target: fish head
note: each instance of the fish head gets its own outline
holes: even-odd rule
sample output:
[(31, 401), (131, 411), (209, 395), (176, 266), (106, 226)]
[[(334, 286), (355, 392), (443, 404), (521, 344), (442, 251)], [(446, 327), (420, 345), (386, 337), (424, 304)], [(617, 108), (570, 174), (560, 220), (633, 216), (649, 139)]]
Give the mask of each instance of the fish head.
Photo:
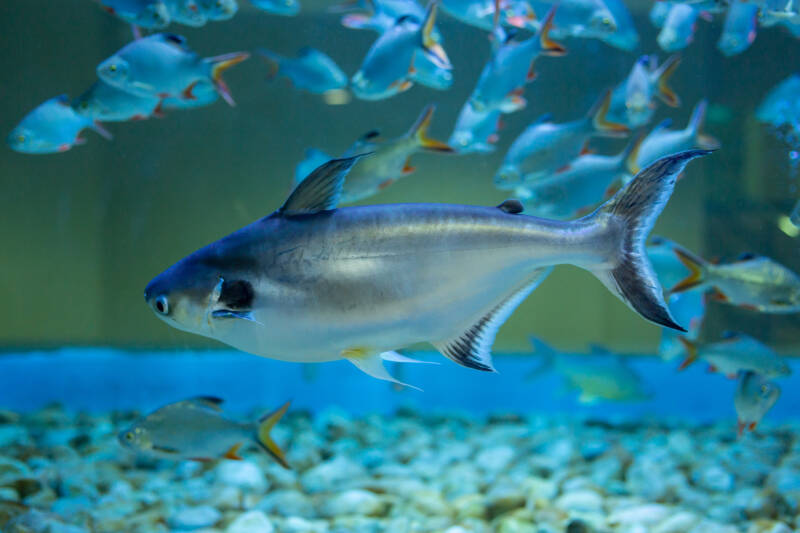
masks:
[(116, 87), (123, 88), (128, 84), (130, 76), (130, 70), (129, 63), (124, 59), (118, 55), (113, 55), (98, 65), (96, 72), (99, 78), (109, 84)]
[(504, 164), (494, 176), (494, 182), (497, 187), (504, 190), (512, 189), (522, 183), (522, 175), (519, 169), (516, 165)]
[(186, 257), (151, 280), (144, 292), (145, 301), (157, 317), (176, 329), (221, 340), (237, 325), (244, 320), (255, 322), (251, 314), (256, 298), (256, 290), (251, 280), (254, 267), (250, 241), (247, 232), (238, 233), (240, 238), (227, 238), (212, 244)]
[(749, 371), (741, 374), (734, 400), (739, 424), (740, 432), (745, 428), (754, 428), (778, 400), (781, 393), (780, 387), (757, 373)]
[(153, 444), (149, 434), (146, 429), (138, 425), (134, 425), (118, 433), (118, 442), (125, 448), (132, 451), (147, 451), (152, 449)]
[(470, 147), (473, 143), (475, 141), (473, 133), (468, 129), (454, 131), (447, 143), (460, 151), (462, 151)]
[[(718, 48), (725, 56), (732, 56), (742, 52), (753, 42), (747, 35), (741, 35), (735, 32), (725, 32), (720, 38), (718, 44)], [(756, 37), (753, 34), (753, 39)]]
[(226, 20), (231, 18), (238, 12), (238, 4), (236, 0), (199, 0), (198, 5), (205, 15), (210, 20)]
[(135, 20), (136, 24), (142, 27), (150, 29), (161, 29), (167, 27), (171, 20), (168, 8), (162, 1), (156, 1), (150, 3), (140, 11)]
[(589, 26), (594, 30), (602, 34), (610, 34), (616, 32), (618, 28), (616, 20), (610, 10), (604, 7), (602, 9), (598, 9), (593, 12), (588, 22)]
[(14, 151), (25, 153), (40, 153), (44, 151), (43, 148), (45, 148), (41, 140), (37, 137), (33, 131), (23, 126), (19, 126), (10, 132), (7, 138), (7, 145)]
[(103, 105), (100, 99), (96, 98), (92, 91), (88, 91), (76, 98), (72, 105), (75, 112), (85, 118), (93, 120), (100, 120), (105, 116), (112, 111), (108, 107)]

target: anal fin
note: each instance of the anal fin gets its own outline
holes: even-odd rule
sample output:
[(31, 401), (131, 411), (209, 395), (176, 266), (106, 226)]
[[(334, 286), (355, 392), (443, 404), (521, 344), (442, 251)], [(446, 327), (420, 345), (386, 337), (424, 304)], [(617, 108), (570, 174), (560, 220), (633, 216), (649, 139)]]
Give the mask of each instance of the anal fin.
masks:
[(446, 357), (463, 366), (483, 371), (496, 372), (492, 363), (491, 348), (498, 330), (516, 308), (544, 279), (551, 271), (552, 267), (543, 267), (535, 270), (523, 285), (481, 316), (460, 334), (452, 338), (434, 342), (434, 346)]

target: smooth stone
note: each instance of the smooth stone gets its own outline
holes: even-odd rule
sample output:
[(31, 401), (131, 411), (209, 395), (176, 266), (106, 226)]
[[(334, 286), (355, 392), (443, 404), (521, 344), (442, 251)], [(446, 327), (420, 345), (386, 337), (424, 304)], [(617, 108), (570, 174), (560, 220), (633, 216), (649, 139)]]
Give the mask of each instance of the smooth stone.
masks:
[(225, 529), (225, 533), (273, 533), (276, 529), (266, 515), (261, 510), (252, 510), (240, 515)]
[(693, 513), (684, 511), (681, 511), (667, 518), (653, 528), (653, 533), (683, 533), (690, 530), (699, 520), (698, 516)]
[(306, 496), (300, 492), (295, 490), (278, 490), (269, 492), (258, 504), (259, 509), (269, 514), (279, 515), (290, 517), (315, 518), (316, 514), (314, 506), (311, 500)]
[(584, 512), (600, 512), (603, 508), (603, 499), (599, 494), (592, 490), (581, 490), (573, 492), (566, 493), (557, 498), (554, 506), (565, 511)]
[(720, 492), (730, 492), (734, 486), (734, 479), (732, 474), (718, 465), (712, 464), (700, 468), (693, 471), (692, 476), (694, 483), (701, 487), (711, 491)]
[(481, 494), (467, 494), (456, 498), (451, 502), (451, 506), (455, 513), (456, 519), (460, 521), (467, 518), (473, 518), (483, 520), (487, 519), (488, 507), (485, 496)]
[(216, 482), (225, 485), (234, 486), (244, 490), (249, 490), (257, 492), (263, 492), (267, 490), (268, 484), (266, 477), (260, 468), (254, 463), (247, 461), (242, 461), (224, 460), (216, 467)]
[(501, 518), (496, 529), (497, 533), (537, 533), (537, 527), (531, 522), (525, 521), (515, 518)]
[(320, 509), (320, 515), (328, 517), (335, 517), (345, 515), (378, 516), (382, 516), (386, 511), (388, 506), (381, 498), (370, 492), (356, 489), (357, 490), (348, 490), (332, 496), (324, 501)]
[(505, 445), (500, 445), (485, 449), (478, 453), (475, 459), (475, 466), (489, 473), (497, 473), (507, 468), (514, 459), (516, 452), (511, 446)]
[(236, 510), (242, 508), (243, 500), (243, 494), (240, 488), (233, 486), (224, 486), (215, 490), (212, 494), (210, 502), (215, 508), (225, 510)]
[(334, 490), (343, 483), (362, 477), (367, 473), (363, 466), (343, 456), (336, 456), (335, 458), (317, 465), (303, 473), (300, 480), (303, 487), (307, 492), (319, 492), (323, 491)]
[(307, 520), (300, 517), (292, 516), (285, 519), (282, 524), (280, 529), (281, 533), (327, 533), (329, 529), (328, 523), (323, 520)]
[(0, 449), (4, 449), (13, 445), (29, 443), (30, 439), (27, 429), (25, 427), (16, 425), (7, 425), (3, 426), (0, 426)]
[(178, 509), (169, 516), (167, 521), (170, 527), (181, 530), (193, 530), (212, 526), (218, 522), (222, 517), (221, 513), (212, 507), (208, 506), (199, 506), (195, 507), (186, 507)]
[(643, 504), (616, 510), (612, 512), (607, 521), (611, 524), (633, 525), (631, 524), (653, 525), (662, 521), (668, 517), (671, 511), (670, 508), (660, 504)]

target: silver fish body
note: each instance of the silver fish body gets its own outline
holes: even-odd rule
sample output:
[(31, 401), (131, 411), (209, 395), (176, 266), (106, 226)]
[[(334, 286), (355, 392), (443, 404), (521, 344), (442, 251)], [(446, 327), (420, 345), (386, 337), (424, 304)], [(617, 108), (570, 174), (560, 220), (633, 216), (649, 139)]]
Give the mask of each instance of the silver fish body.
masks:
[(320, 362), (346, 358), (373, 376), (390, 379), (375, 357), (420, 341), (432, 342), (444, 355), (468, 367), (492, 370), (490, 348), (497, 330), (518, 304), (531, 292), (553, 265), (567, 263), (592, 271), (608, 288), (647, 319), (679, 329), (669, 315), (657, 282), (644, 256), (643, 240), (671, 193), (677, 173), (701, 151), (667, 157), (641, 172), (621, 193), (591, 215), (575, 221), (561, 222), (519, 215), (518, 205), (505, 203), (497, 208), (430, 204), (366, 206), (335, 209), (345, 175), (355, 160), (334, 160), (317, 169), (297, 187), (280, 210), (184, 258), (149, 283), (144, 297), (158, 317), (176, 328), (211, 337), (253, 354), (289, 361)]
[(750, 371), (740, 373), (734, 397), (734, 405), (737, 415), (739, 437), (747, 430), (753, 431), (767, 413), (774, 405), (780, 397), (781, 391), (780, 387), (757, 373)]

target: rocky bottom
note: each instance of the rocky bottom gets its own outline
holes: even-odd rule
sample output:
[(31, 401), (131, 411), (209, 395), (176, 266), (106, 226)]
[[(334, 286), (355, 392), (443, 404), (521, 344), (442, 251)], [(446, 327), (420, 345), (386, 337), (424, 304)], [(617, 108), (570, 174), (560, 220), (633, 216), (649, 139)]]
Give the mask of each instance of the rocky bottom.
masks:
[(115, 435), (138, 415), (129, 411), (100, 414), (71, 413), (55, 406), (30, 414), (0, 413), (0, 531), (46, 533), (191, 531), (209, 533), (401, 533), (424, 532), (458, 533), (649, 532), (659, 533), (788, 532), (800, 529), (800, 443), (798, 426), (769, 427), (738, 440), (730, 424), (696, 425), (683, 422), (612, 423), (542, 415), (497, 415), (481, 419), (453, 413), (435, 415), (403, 410), (391, 416), (353, 417), (343, 411), (329, 408), (315, 416), (300, 411), (290, 412), (272, 434), (286, 451), (293, 470), (285, 470), (254, 446), (243, 450), (245, 461), (173, 462), (134, 456), (120, 447)]

